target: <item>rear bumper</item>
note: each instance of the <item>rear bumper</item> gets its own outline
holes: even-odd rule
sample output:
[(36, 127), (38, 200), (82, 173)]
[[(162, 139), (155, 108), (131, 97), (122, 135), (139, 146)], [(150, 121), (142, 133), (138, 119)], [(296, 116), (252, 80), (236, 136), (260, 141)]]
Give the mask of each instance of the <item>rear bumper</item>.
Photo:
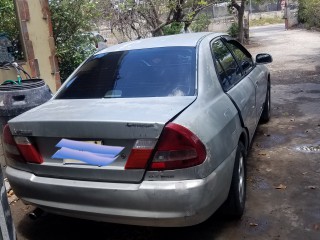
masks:
[(116, 223), (137, 225), (171, 227), (195, 225), (204, 221), (211, 216), (227, 197), (230, 185), (234, 159), (231, 155), (226, 161), (225, 161), (205, 179), (177, 181), (144, 181), (138, 184), (83, 181), (50, 178), (37, 176), (31, 173), (15, 169), (8, 166), (6, 170), (7, 176), (16, 194), (23, 200), (39, 207), (46, 211), (58, 214), (87, 219)]

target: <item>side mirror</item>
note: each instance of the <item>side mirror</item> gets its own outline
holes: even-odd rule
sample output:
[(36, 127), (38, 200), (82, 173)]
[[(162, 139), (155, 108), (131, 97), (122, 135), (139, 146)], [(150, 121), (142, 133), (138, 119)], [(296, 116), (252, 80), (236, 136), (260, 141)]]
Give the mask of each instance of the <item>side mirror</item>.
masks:
[(264, 64), (271, 63), (273, 60), (271, 55), (270, 54), (262, 53), (263, 54), (258, 54), (256, 57), (256, 63), (260, 64)]

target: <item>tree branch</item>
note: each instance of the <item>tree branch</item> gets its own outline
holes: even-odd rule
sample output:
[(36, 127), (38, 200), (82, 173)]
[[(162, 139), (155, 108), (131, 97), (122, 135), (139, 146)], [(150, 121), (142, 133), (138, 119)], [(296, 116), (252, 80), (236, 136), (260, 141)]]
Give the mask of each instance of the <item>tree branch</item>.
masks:
[(158, 14), (156, 10), (156, 8), (152, 0), (146, 0), (146, 2), (148, 2), (150, 4), (151, 10), (154, 16), (156, 22), (158, 23), (158, 21), (160, 21)]
[(231, 5), (237, 9), (237, 11), (240, 11), (240, 6), (237, 2), (236, 0), (232, 0), (231, 3)]
[(165, 22), (164, 22), (152, 30), (150, 31), (153, 33), (157, 32), (158, 31), (163, 27), (172, 23), (176, 21), (173, 19), (170, 20)]

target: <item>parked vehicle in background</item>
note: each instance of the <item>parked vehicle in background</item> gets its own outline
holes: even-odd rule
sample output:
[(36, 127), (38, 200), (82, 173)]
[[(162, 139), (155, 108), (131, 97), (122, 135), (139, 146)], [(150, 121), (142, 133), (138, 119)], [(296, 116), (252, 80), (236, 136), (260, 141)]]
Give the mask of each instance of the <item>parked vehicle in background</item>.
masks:
[(90, 37), (93, 41), (95, 44), (96, 49), (99, 51), (107, 47), (107, 40), (101, 35), (97, 32), (91, 32), (89, 33), (88, 33)]
[(82, 34), (81, 35), (81, 40), (85, 39), (87, 44), (83, 45), (79, 45), (77, 51), (79, 51), (85, 53), (89, 56), (93, 53), (101, 50), (107, 47), (107, 43), (106, 39), (103, 38), (103, 36), (96, 32), (87, 32)]
[(101, 35), (98, 33), (92, 33), (95, 34), (95, 38), (97, 43), (96, 46), (98, 50), (99, 51), (107, 47), (107, 39), (106, 39)]
[(4, 182), (3, 177), (2, 169), (0, 166), (0, 184), (1, 188), (0, 195), (0, 240), (14, 240), (16, 239), (16, 235), (11, 214), (10, 207), (8, 203), (7, 193)]
[(246, 196), (246, 155), (259, 121), (268, 121), (270, 117), (270, 73), (263, 64), (273, 61), (269, 54), (258, 54), (254, 62), (250, 53), (240, 44), (228, 36), (214, 33), (192, 33), (139, 40), (110, 47), (95, 54), (83, 63), (67, 80), (53, 98), (48, 102), (11, 120), (4, 130), (4, 142), (7, 165), (6, 173), (13, 189), (20, 198), (48, 212), (82, 218), (117, 223), (152, 226), (190, 226), (206, 221), (223, 203), (231, 216), (239, 217), (243, 214)]

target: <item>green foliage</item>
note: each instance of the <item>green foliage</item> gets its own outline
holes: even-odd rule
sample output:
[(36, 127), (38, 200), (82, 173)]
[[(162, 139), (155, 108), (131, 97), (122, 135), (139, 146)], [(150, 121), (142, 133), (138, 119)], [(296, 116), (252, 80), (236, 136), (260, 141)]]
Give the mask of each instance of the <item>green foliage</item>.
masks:
[(304, 0), (299, 0), (298, 18), (299, 22), (301, 23), (305, 23), (306, 21), (306, 15), (305, 17), (306, 9), (306, 2), (308, 1)]
[(19, 30), (18, 20), (17, 20), (15, 8), (13, 0), (0, 0), (0, 34), (3, 33), (8, 37), (11, 42), (12, 40), (13, 48), (13, 54), (14, 58), (18, 60), (23, 59), (23, 53), (21, 48)]
[(308, 27), (320, 27), (320, 0), (299, 0), (299, 9), (298, 13), (299, 21), (303, 23), (306, 23)]
[(94, 42), (90, 36), (84, 33), (91, 31), (94, 27), (93, 20), (99, 16), (95, 1), (87, 0), (51, 0), (49, 2), (52, 19), (53, 31), (55, 40), (60, 71), (61, 80), (64, 81), (74, 70), (83, 61), (96, 50)]
[(199, 32), (208, 31), (208, 27), (210, 23), (210, 19), (206, 14), (202, 13), (203, 14), (199, 14), (195, 20), (192, 23), (190, 27), (193, 32)]
[(163, 27), (163, 31), (164, 35), (172, 35), (180, 33), (183, 27), (183, 24), (178, 22), (174, 22), (169, 25)]
[(0, 0), (0, 20), (1, 18), (0, 25), (0, 33), (6, 33), (10, 39), (11, 41), (18, 38), (19, 36), (19, 30), (15, 13), (15, 10), (13, 0)]
[(208, 4), (208, 2), (204, 0), (199, 0), (198, 3), (198, 5), (203, 6), (209, 5)]
[(239, 32), (239, 28), (238, 24), (234, 22), (235, 23), (232, 23), (227, 32), (228, 32), (229, 35), (235, 38), (238, 37)]

